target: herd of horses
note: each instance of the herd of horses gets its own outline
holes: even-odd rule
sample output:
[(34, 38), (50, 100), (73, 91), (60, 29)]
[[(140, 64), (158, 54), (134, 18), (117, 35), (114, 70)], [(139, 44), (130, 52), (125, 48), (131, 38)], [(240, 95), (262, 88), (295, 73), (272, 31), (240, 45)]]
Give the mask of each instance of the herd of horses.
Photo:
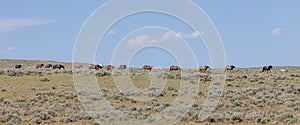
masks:
[[(51, 64), (43, 65), (45, 64), (36, 64), (36, 69), (46, 68), (51, 69), (49, 68), (56, 69), (65, 69), (65, 66), (60, 64), (53, 65)], [(15, 65), (15, 69), (21, 69), (23, 66), (19, 64), (17, 65)]]
[[(88, 67), (89, 70), (97, 70), (104, 69), (111, 70), (115, 68), (115, 66), (111, 65), (104, 66), (103, 64), (90, 64)], [(50, 64), (45, 65), (43, 64), (36, 64), (36, 69), (46, 68), (59, 69), (65, 69), (65, 67), (63, 65), (59, 64), (54, 65)], [(262, 68), (262, 72), (266, 72), (269, 73), (273, 67), (274, 66), (268, 65), (270, 66), (263, 66)], [(169, 69), (171, 71), (179, 71), (182, 69), (178, 66), (171, 65)], [(201, 72), (205, 72), (211, 67), (207, 66), (199, 66), (199, 71)], [(153, 67), (153, 65), (145, 65), (141, 68), (144, 70), (148, 70), (151, 71)], [(231, 71), (235, 68), (237, 68), (233, 65), (227, 65), (225, 69), (225, 71)], [(117, 68), (120, 69), (125, 69), (128, 67), (125, 65), (121, 65)], [(22, 68), (22, 65), (15, 65), (15, 68), (18, 69)], [(73, 67), (78, 68), (83, 68), (83, 65), (76, 65)]]

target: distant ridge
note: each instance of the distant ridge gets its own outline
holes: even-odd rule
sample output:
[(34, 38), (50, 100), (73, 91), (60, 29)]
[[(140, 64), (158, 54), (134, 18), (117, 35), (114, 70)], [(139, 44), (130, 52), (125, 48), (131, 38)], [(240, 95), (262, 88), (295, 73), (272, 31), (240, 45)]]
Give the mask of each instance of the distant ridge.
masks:
[[(0, 59), (0, 68), (12, 68), (16, 65), (18, 64), (22, 64), (24, 67), (33, 68), (37, 65), (35, 64), (42, 64), (40, 63), (47, 64), (60, 64), (64, 65), (69, 68), (71, 68), (72, 64), (72, 62), (67, 62), (52, 60), (35, 60), (17, 59)], [(274, 69), (278, 68), (282, 69), (289, 68), (300, 68), (300, 66), (280, 66), (272, 65), (276, 68)], [(264, 65), (258, 66), (240, 67), (237, 65), (236, 64), (236, 68), (241, 69), (245, 69), (249, 68), (253, 69), (260, 68)], [(90, 65), (87, 63), (77, 63), (75, 64)], [(143, 67), (141, 66), (139, 67), (130, 67), (133, 68), (138, 68)], [(167, 69), (170, 67), (164, 67)], [(108, 64), (103, 64), (106, 65)]]

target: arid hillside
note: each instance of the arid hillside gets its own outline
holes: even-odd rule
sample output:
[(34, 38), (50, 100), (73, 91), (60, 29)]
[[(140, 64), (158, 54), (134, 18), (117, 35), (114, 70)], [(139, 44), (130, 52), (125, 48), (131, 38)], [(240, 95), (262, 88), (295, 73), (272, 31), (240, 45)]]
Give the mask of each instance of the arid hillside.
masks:
[[(185, 69), (184, 71), (190, 73), (186, 76), (182, 76), (181, 71), (170, 71), (167, 69), (163, 69), (163, 73), (157, 75), (157, 79), (162, 79), (166, 81), (166, 84), (160, 92), (160, 88), (150, 87), (149, 72), (141, 69), (129, 69), (129, 76), (133, 84), (138, 88), (148, 92), (146, 93), (124, 92), (119, 92), (115, 82), (116, 77), (114, 75), (118, 76), (122, 71), (109, 71), (105, 69), (97, 70), (89, 70), (86, 63), (83, 68), (71, 70), (71, 63), (67, 63), (47, 61), (0, 60), (0, 124), (40, 124), (65, 125), (63, 124), (81, 125), (100, 124), (93, 120), (94, 119), (111, 121), (136, 119), (154, 124), (156, 119), (152, 117), (153, 114), (158, 113), (166, 109), (168, 113), (172, 114), (176, 109), (167, 108), (174, 105), (174, 100), (179, 96), (188, 92), (184, 90), (181, 92), (181, 83), (190, 86), (199, 85), (197, 90), (194, 95), (190, 98), (195, 100), (190, 109), (176, 124), (180, 125), (211, 124), (218, 124), (222, 125), (233, 124), (300, 124), (300, 67), (290, 66), (275, 66), (270, 73), (261, 72), (261, 68), (237, 68), (232, 71), (226, 73), (226, 77), (225, 84), (215, 83), (211, 78), (211, 69), (201, 74), (197, 69)], [(72, 77), (81, 77), (83, 76), (91, 76), (96, 78), (99, 91), (103, 94), (101, 96), (93, 95), (86, 96), (89, 101), (98, 101), (104, 99), (118, 110), (124, 112), (120, 120), (108, 111), (104, 111), (96, 117), (89, 116), (78, 97), (80, 96), (84, 97), (86, 93), (77, 91)], [(209, 93), (210, 86), (216, 84), (223, 85), (222, 95), (216, 107), (205, 121), (198, 121), (199, 112), (204, 108), (203, 104), (208, 95), (212, 95), (216, 93)], [(49, 64), (61, 64), (66, 66), (66, 70), (52, 69), (36, 69), (35, 65), (40, 63)], [(131, 98), (131, 96), (142, 97), (152, 97), (155, 99), (143, 101)], [(18, 64), (22, 64), (25, 68), (17, 69), (13, 68)], [(91, 84), (90, 80), (83, 81), (87, 87)]]

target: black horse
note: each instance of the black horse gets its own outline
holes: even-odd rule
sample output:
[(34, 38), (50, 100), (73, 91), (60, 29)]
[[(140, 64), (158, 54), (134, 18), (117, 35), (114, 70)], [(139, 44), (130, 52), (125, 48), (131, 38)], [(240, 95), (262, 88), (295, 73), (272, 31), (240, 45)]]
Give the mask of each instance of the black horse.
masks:
[(126, 69), (128, 67), (125, 65), (120, 65), (118, 69)]
[(274, 67), (270, 65), (268, 66), (263, 66), (262, 71), (263, 72), (267, 71), (266, 72), (268, 73), (269, 71), (271, 74), (271, 69)]
[(22, 68), (22, 65), (15, 65), (15, 68), (18, 69)]
[(54, 64), (53, 69), (65, 69), (65, 67), (63, 65), (59, 64), (55, 65)]

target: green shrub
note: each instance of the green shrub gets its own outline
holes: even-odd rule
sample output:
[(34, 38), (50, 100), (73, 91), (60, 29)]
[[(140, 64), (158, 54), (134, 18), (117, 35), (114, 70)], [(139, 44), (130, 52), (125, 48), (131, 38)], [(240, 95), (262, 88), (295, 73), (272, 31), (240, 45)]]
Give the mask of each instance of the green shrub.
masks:
[(51, 81), (47, 78), (45, 76), (44, 78), (43, 76), (40, 80), (40, 81), (45, 82)]

